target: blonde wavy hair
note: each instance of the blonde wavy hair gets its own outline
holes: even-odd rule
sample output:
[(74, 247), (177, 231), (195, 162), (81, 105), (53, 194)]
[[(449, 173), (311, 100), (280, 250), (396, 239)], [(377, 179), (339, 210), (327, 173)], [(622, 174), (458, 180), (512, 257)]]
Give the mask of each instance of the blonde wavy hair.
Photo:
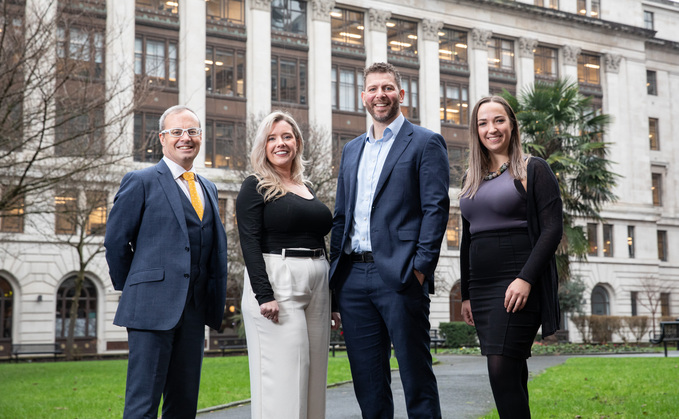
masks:
[(272, 130), (274, 124), (280, 121), (287, 122), (291, 127), (297, 143), (297, 149), (292, 163), (291, 172), (292, 179), (295, 183), (312, 184), (304, 176), (305, 166), (308, 162), (303, 159), (304, 147), (304, 143), (301, 131), (298, 125), (294, 119), (289, 113), (279, 110), (271, 113), (266, 117), (262, 121), (259, 125), (254, 139), (250, 156), (251, 163), (258, 181), (257, 191), (264, 196), (264, 202), (269, 202), (285, 195), (288, 191), (284, 186), (282, 178), (269, 161), (266, 154), (266, 146), (268, 137)]
[(499, 96), (489, 96), (483, 98), (476, 103), (471, 116), (470, 127), (469, 160), (469, 167), (466, 173), (464, 183), (459, 196), (472, 199), (475, 195), (488, 172), (492, 170), (491, 166), (492, 162), (488, 151), (481, 141), (478, 130), (478, 114), (480, 106), (487, 103), (497, 103), (503, 106), (506, 112), (512, 127), (508, 152), (509, 156), (509, 173), (515, 179), (520, 180), (524, 180), (527, 175), (526, 165), (528, 156), (524, 155), (521, 145), (519, 128), (516, 116), (513, 110), (506, 100)]

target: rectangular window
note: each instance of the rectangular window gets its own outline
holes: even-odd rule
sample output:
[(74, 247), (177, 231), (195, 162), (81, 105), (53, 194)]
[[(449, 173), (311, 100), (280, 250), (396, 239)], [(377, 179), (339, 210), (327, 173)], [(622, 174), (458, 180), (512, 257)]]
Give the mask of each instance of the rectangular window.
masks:
[(87, 235), (104, 235), (105, 233), (107, 217), (107, 196), (105, 191), (87, 191), (86, 194), (88, 209)]
[(613, 257), (613, 225), (607, 224), (603, 224), (603, 253), (604, 257)]
[(468, 47), (467, 38), (467, 32), (446, 28), (442, 28), (439, 32), (439, 59), (443, 61), (450, 61), (458, 63), (468, 63), (467, 52)]
[(577, 0), (577, 12), (578, 14), (586, 16), (587, 14), (587, 7), (586, 0)]
[(654, 12), (644, 11), (644, 27), (645, 29), (654, 30)]
[(662, 179), (662, 174), (656, 173), (652, 173), (652, 198), (654, 206), (662, 206), (662, 194), (663, 190)]
[(657, 230), (657, 237), (658, 259), (661, 261), (668, 261), (667, 254), (667, 232), (663, 230)]
[(418, 79), (415, 77), (401, 74), (402, 78), (402, 87), (405, 92), (404, 99), (401, 105), (401, 110), (404, 116), (411, 120), (419, 120), (419, 116), (418, 105), (419, 101), (418, 88)]
[(206, 49), (205, 68), (206, 76), (206, 91), (210, 93), (234, 97), (245, 97), (244, 83), (245, 71), (245, 53), (242, 51), (208, 46)]
[(105, 151), (104, 144), (101, 139), (103, 138), (104, 110), (100, 108), (92, 110), (89, 104), (73, 103), (69, 101), (59, 101), (57, 105), (56, 116), (54, 151), (56, 156), (76, 156), (80, 157), (101, 155)]
[(468, 149), (464, 147), (456, 146), (448, 144), (448, 153), (450, 172), (450, 185), (453, 187), (461, 187), (462, 178), (465, 172), (465, 165), (468, 159)]
[(508, 71), (514, 71), (514, 41), (497, 38), (491, 38), (488, 42), (488, 60), (490, 68)]
[(159, 120), (161, 115), (157, 114), (141, 113), (135, 113), (134, 118), (134, 160), (142, 162), (157, 162), (163, 157), (161, 144), (159, 138)]
[(659, 150), (658, 127), (658, 119), (654, 118), (649, 118), (649, 132), (650, 150)]
[(361, 93), (363, 89), (363, 80), (362, 69), (348, 67), (348, 68), (333, 65), (331, 72), (332, 102), (332, 108), (336, 110), (354, 112), (363, 112), (363, 107)]
[(336, 177), (338, 173), (341, 160), (341, 156), (345, 145), (356, 137), (355, 135), (333, 133), (332, 140), (332, 150), (333, 154), (332, 157), (333, 173)]
[(57, 29), (57, 67), (60, 72), (83, 77), (90, 77), (101, 80), (104, 76), (104, 59), (105, 55), (104, 42), (105, 37), (103, 31), (95, 28), (84, 28), (59, 26)]
[(589, 256), (598, 256), (598, 245), (597, 224), (592, 223), (588, 223), (587, 226), (588, 253)]
[(334, 8), (330, 14), (331, 18), (331, 37), (332, 41), (355, 45), (364, 45), (364, 13), (362, 12), (339, 8)]
[(451, 209), (449, 214), (449, 218), (446, 232), (447, 246), (449, 250), (459, 250), (460, 240), (460, 220), (461, 222), (459, 211)]
[(24, 229), (24, 214), (25, 210), (24, 208), (25, 202), (23, 197), (18, 197), (8, 204), (6, 209), (0, 212), (0, 232), (9, 233), (23, 233)]
[(243, 25), (245, 24), (245, 15), (244, 0), (206, 0), (206, 14), (209, 19), (220, 20), (236, 24)]
[(630, 293), (631, 313), (632, 316), (637, 316), (638, 314), (637, 302), (638, 298), (638, 292), (636, 291), (631, 291)]
[(136, 7), (143, 7), (151, 9), (155, 11), (159, 11), (168, 13), (177, 14), (178, 12), (178, 7), (179, 3), (178, 0), (174, 1), (160, 0), (136, 0)]
[(652, 95), (657, 95), (658, 93), (656, 75), (656, 71), (647, 70), (646, 75), (647, 73), (647, 94)]
[(600, 4), (600, 0), (591, 0), (591, 4), (590, 17), (597, 19), (601, 19)]
[(628, 233), (627, 237), (628, 251), (629, 258), (634, 258), (635, 256), (635, 242), (634, 244), (635, 236), (634, 238), (635, 231), (635, 227), (633, 226), (628, 226), (627, 229), (627, 233)]
[(294, 58), (287, 58), (271, 56), (271, 75), (272, 79), (271, 84), (271, 98), (273, 102), (298, 103), (296, 104), (307, 105), (307, 72), (306, 61)]
[(441, 122), (456, 125), (468, 125), (469, 121), (469, 103), (468, 86), (458, 83), (442, 81), (440, 87), (440, 114)]
[(534, 72), (536, 76), (553, 79), (558, 77), (558, 49), (543, 46), (539, 46), (535, 49), (534, 56)]
[(55, 198), (55, 230), (56, 234), (76, 234), (77, 204), (77, 190), (63, 190), (58, 192)]
[(661, 292), (663, 293), (660, 293), (660, 315), (663, 317), (667, 317), (671, 316), (670, 307), (670, 293), (665, 292)]
[(247, 153), (245, 146), (240, 140), (241, 136), (237, 135), (237, 128), (235, 122), (206, 120), (204, 139), (205, 143), (205, 163), (206, 167), (240, 170), (245, 168), (245, 157)]
[(412, 56), (416, 56), (418, 52), (417, 38), (417, 23), (405, 20), (393, 18), (386, 23), (387, 29), (387, 44), (388, 52), (398, 53)]
[(299, 0), (273, 0), (271, 3), (271, 29), (286, 32), (302, 35), (306, 35), (307, 31), (306, 26), (307, 16), (307, 9), (306, 11), (307, 2)]
[(534, 5), (542, 7), (546, 7), (552, 9), (558, 9), (558, 0), (535, 0)]
[(135, 39), (135, 74), (147, 76), (152, 79), (152, 82), (161, 86), (170, 87), (177, 87), (178, 58), (177, 45), (176, 41), (156, 39), (151, 39), (144, 36), (137, 36)]
[(600, 85), (600, 56), (583, 53), (578, 58), (578, 82), (583, 84)]

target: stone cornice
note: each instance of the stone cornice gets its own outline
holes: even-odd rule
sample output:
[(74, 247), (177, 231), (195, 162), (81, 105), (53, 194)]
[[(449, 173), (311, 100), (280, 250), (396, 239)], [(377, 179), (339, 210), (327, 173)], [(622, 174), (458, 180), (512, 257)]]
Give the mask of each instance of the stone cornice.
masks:
[(368, 30), (375, 31), (386, 32), (387, 30), (386, 24), (388, 19), (392, 16), (390, 11), (374, 9), (368, 9)]
[(335, 0), (311, 0), (310, 2), (312, 6), (312, 20), (320, 21), (325, 22), (330, 22), (331, 20), (330, 12), (331, 12), (335, 5)]
[(426, 41), (434, 41), (439, 42), (439, 32), (443, 26), (443, 21), (434, 20), (428, 19), (423, 19), (422, 23), (423, 35), (423, 39)]

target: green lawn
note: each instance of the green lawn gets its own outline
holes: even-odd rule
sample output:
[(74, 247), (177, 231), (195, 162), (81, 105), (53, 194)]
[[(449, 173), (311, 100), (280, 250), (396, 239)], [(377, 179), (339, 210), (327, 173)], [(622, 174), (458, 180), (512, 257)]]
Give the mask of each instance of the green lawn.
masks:
[[(679, 358), (633, 357), (626, 358), (588, 357), (569, 359), (565, 364), (551, 368), (530, 382), (531, 406), (534, 418), (679, 418)], [(105, 361), (0, 363), (0, 418), (76, 418), (83, 419), (118, 418), (122, 416), (127, 360), (105, 360)], [(249, 398), (249, 376), (246, 356), (205, 358), (202, 376), (199, 409)], [(337, 357), (330, 359), (328, 383), (341, 382), (351, 379), (346, 353), (339, 352)], [(496, 412), (485, 418), (497, 418)], [(392, 367), (397, 365), (392, 357)]]
[[(679, 358), (654, 358), (633, 357), (627, 358), (587, 357), (585, 358), (570, 358), (564, 364), (550, 368), (544, 373), (532, 380), (529, 384), (532, 417), (537, 418), (673, 418), (679, 417)], [(483, 418), (498, 418), (497, 412), (495, 411)]]

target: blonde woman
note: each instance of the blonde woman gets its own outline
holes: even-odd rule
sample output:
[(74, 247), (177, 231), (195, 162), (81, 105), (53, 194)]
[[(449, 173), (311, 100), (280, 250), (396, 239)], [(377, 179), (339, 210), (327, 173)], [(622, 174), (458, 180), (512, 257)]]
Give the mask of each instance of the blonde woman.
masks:
[(518, 123), (513, 110), (502, 97), (494, 96), (481, 99), (473, 109), (470, 125), (470, 147), (469, 168), (459, 197), (463, 223), (463, 235), (460, 252), (462, 305), (462, 316), (468, 324), (475, 326), (483, 355), (487, 356), (489, 376), (495, 402), (501, 418), (530, 418), (527, 384), (528, 374), (526, 359), (530, 356), (532, 343), (541, 324), (543, 336), (549, 336), (558, 329), (559, 319), (556, 266), (554, 256), (562, 234), (562, 204), (558, 182), (545, 159), (524, 156), (521, 147)]
[[(288, 113), (277, 111), (267, 116), (259, 125), (250, 156), (254, 173), (243, 182), (236, 203), (237, 221), (246, 268), (242, 301), (242, 310), (247, 338), (251, 385), (251, 400), (252, 418), (324, 418), (331, 311), (328, 278), (329, 265), (326, 258), (324, 237), (332, 227), (332, 215), (329, 209), (315, 197), (308, 181), (304, 178), (303, 141), (301, 132), (295, 120)], [(333, 313), (334, 328), (339, 327), (339, 313)]]

